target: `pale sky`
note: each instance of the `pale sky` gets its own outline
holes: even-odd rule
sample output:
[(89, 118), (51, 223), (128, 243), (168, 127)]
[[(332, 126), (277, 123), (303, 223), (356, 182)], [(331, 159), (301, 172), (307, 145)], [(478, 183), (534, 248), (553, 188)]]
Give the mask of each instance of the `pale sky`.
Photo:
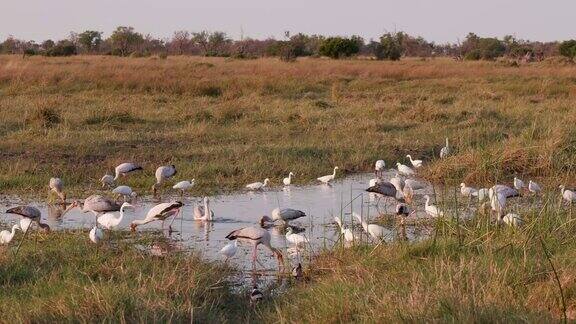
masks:
[(576, 38), (574, 19), (576, 15), (576, 1), (572, 0), (473, 0), (346, 0), (290, 0), (286, 1), (264, 0), (210, 0), (206, 1), (188, 0), (0, 0), (0, 41), (11, 35), (21, 39), (41, 41), (49, 38), (58, 39), (67, 37), (70, 31), (80, 32), (88, 29), (103, 31), (107, 37), (116, 26), (132, 26), (144, 35), (148, 33), (161, 38), (168, 37), (176, 30), (212, 30), (226, 31), (233, 39), (239, 39), (243, 29), (244, 36), (261, 39), (269, 37), (282, 38), (285, 30), (297, 33), (350, 36), (356, 34), (368, 39), (377, 37), (386, 31), (402, 31), (440, 43), (461, 41), (470, 30), (481, 36), (492, 36), (501, 37), (509, 33), (519, 38), (544, 41)]

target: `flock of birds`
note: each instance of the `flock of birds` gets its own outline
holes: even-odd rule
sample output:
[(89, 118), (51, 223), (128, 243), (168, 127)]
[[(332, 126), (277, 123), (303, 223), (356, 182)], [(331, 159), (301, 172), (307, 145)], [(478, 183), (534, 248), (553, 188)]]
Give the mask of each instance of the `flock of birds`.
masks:
[[(98, 243), (104, 238), (104, 229), (110, 231), (117, 229), (121, 224), (126, 209), (134, 207), (129, 201), (138, 195), (128, 186), (122, 185), (114, 187), (122, 178), (143, 169), (136, 163), (122, 163), (116, 167), (114, 175), (106, 174), (100, 180), (102, 186), (110, 189), (117, 198), (113, 199), (100, 194), (90, 195), (82, 203), (74, 199), (66, 208), (66, 212), (73, 208), (79, 208), (85, 213), (92, 213), (95, 217), (95, 224), (88, 233), (91, 242)], [(257, 225), (236, 229), (225, 237), (232, 241), (219, 251), (227, 260), (235, 255), (238, 249), (238, 241), (252, 246), (252, 263), (254, 268), (257, 261), (257, 249), (259, 245), (266, 247), (278, 261), (279, 266), (283, 266), (283, 256), (280, 250), (272, 246), (268, 227), (281, 225), (286, 227), (286, 241), (296, 247), (309, 244), (308, 237), (294, 232), (289, 222), (307, 216), (303, 211), (289, 208), (277, 208), (272, 211), (271, 216), (263, 216)], [(425, 188), (424, 184), (410, 177), (417, 175), (417, 170), (423, 166), (424, 162), (407, 154), (411, 166), (397, 162), (396, 166), (397, 174), (389, 180), (384, 180), (385, 162), (379, 159), (375, 164), (375, 178), (371, 180), (366, 191), (379, 198), (391, 198), (396, 200), (396, 215), (400, 216), (401, 224), (405, 218), (416, 213), (410, 206), (416, 191)], [(499, 221), (514, 226), (522, 225), (522, 218), (516, 214), (505, 213), (507, 199), (521, 195), (521, 190), (525, 189), (534, 194), (541, 193), (541, 187), (531, 179), (526, 187), (523, 181), (515, 177), (512, 186), (497, 184), (489, 188), (476, 189), (461, 182), (460, 191), (463, 196), (476, 199), (489, 205)], [(49, 226), (41, 222), (41, 212), (35, 206), (23, 205), (7, 209), (6, 213), (21, 216), (21, 221), (9, 230), (0, 231), (0, 244), (10, 243), (19, 229), (26, 234), (32, 224), (36, 224), (40, 230), (49, 231)], [(167, 230), (172, 231), (171, 225), (180, 214), (183, 204), (180, 200), (160, 203), (152, 207), (142, 219), (133, 220), (130, 224), (131, 231), (136, 231), (138, 226), (159, 221), (164, 229), (166, 220), (172, 218)], [(176, 165), (165, 165), (157, 168), (155, 172), (155, 181), (151, 188), (155, 197), (163, 185), (177, 174)], [(360, 214), (353, 214), (364, 230), (375, 242), (382, 242), (387, 231), (383, 226), (368, 223)], [(204, 197), (202, 203), (193, 208), (193, 220), (205, 222), (214, 221), (214, 212), (210, 207), (209, 197)], [(49, 190), (56, 194), (63, 204), (67, 204), (63, 181), (59, 178), (51, 178), (49, 182)], [(335, 217), (334, 221), (339, 227), (343, 241), (352, 242), (359, 239), (353, 230), (345, 225), (340, 218)], [(431, 204), (429, 195), (424, 195), (424, 211), (430, 217), (443, 217), (443, 209)], [(182, 195), (195, 185), (195, 179), (177, 182), (172, 188)], [(248, 183), (245, 189), (253, 191), (263, 190), (270, 185), (270, 179), (266, 178), (261, 182)], [(576, 191), (560, 186), (562, 198), (569, 202), (576, 200)], [(334, 167), (332, 174), (318, 177), (319, 182), (329, 184), (335, 179), (338, 167)], [(445, 158), (451, 154), (448, 138), (446, 143), (439, 153), (440, 158)], [(285, 186), (291, 185), (295, 173), (290, 172), (282, 181)], [(299, 263), (292, 271), (293, 275), (298, 276), (302, 274), (302, 267)], [(120, 197), (124, 197), (124, 203), (119, 202)]]

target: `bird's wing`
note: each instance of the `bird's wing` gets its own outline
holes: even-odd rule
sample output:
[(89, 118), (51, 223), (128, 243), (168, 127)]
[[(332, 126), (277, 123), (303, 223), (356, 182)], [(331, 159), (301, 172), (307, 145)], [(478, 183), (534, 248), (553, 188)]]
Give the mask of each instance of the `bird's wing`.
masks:
[(6, 213), (11, 214), (16, 214), (25, 217), (33, 219), (38, 219), (41, 217), (41, 213), (37, 208), (30, 206), (16, 206), (18, 207), (11, 208), (6, 211)]

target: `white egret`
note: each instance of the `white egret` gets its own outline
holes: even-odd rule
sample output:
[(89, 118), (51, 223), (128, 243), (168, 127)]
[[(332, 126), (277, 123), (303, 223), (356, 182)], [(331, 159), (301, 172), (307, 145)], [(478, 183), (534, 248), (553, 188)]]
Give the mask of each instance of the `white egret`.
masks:
[(336, 171), (339, 169), (337, 165), (333, 170), (333, 174), (324, 176), (317, 178), (317, 180), (323, 183), (327, 184), (331, 182), (331, 181), (335, 179), (336, 175)]
[(97, 220), (98, 224), (99, 224), (106, 229), (110, 230), (114, 229), (119, 226), (119, 225), (124, 217), (124, 209), (127, 208), (134, 208), (132, 207), (134, 206), (127, 202), (126, 202), (121, 205), (119, 213), (119, 217), (117, 217), (113, 214), (112, 213), (108, 213), (104, 214), (97, 218)]
[(444, 216), (444, 214), (437, 206), (433, 205), (430, 204), (430, 197), (427, 195), (424, 196), (424, 197), (426, 201), (425, 204), (425, 211), (429, 216), (434, 217), (440, 217)]
[(285, 235), (287, 242), (288, 242), (296, 246), (304, 245), (309, 243), (308, 239), (304, 236), (299, 234), (294, 233), (292, 228), (288, 227)]
[(229, 243), (222, 248), (219, 252), (224, 256), (226, 257), (225, 262), (230, 258), (234, 256), (237, 252), (238, 248), (238, 241), (235, 240), (235, 241)]
[(103, 231), (99, 228), (96, 226), (95, 226), (90, 230), (89, 235), (89, 237), (92, 242), (96, 244), (100, 244), (98, 243), (103, 239), (104, 235)]
[(411, 156), (412, 155), (406, 155), (407, 159), (408, 157), (413, 167), (418, 168), (422, 167), (423, 163), (423, 161), (418, 159), (417, 160), (413, 160)]
[(289, 172), (289, 173), (288, 177), (284, 178), (283, 180), (283, 184), (286, 186), (292, 185), (291, 184), (293, 176), (294, 178), (294, 174), (293, 172)]
[(375, 224), (368, 224), (366, 220), (367, 219), (362, 219), (361, 215), (357, 214), (358, 213), (352, 212), (353, 216), (361, 223), (362, 227), (366, 233), (370, 235), (375, 241), (379, 241), (383, 240), (386, 234), (386, 229), (382, 226)]
[(440, 151), (440, 157), (441, 159), (446, 158), (449, 154), (450, 156), (451, 151), (450, 149), (448, 137), (447, 139), (446, 137), (445, 141), (445, 145)]
[(172, 188), (181, 191), (181, 195), (184, 195), (184, 192), (190, 190), (195, 184), (195, 179), (193, 179), (189, 181), (187, 180), (181, 181), (175, 184)]
[(10, 243), (15, 235), (16, 230), (17, 230), (21, 229), (19, 225), (15, 224), (14, 226), (13, 224), (11, 231), (5, 230), (1, 231), (0, 234), (0, 244), (6, 244)]
[(415, 174), (415, 171), (411, 168), (405, 165), (398, 162), (396, 165), (397, 165), (397, 168), (400, 173), (407, 176), (410, 176)]
[(466, 184), (465, 183), (461, 183), (460, 186), (460, 191), (462, 195), (463, 196), (467, 197), (478, 196), (478, 190), (472, 187), (466, 186)]
[(377, 160), (375, 163), (375, 173), (377, 177), (381, 177), (384, 171), (385, 167), (385, 161), (383, 160)]
[(262, 182), (257, 182), (251, 183), (245, 186), (247, 189), (253, 191), (262, 190), (269, 185), (270, 180), (267, 178)]
[(531, 180), (529, 180), (528, 189), (531, 193), (536, 194), (540, 193), (541, 191), (541, 187), (535, 182)]
[(345, 242), (350, 243), (354, 241), (355, 239), (355, 237), (351, 229), (345, 227), (339, 217), (335, 216), (334, 219), (334, 220), (339, 227), (340, 229), (341, 235), (342, 233), (345, 241)]

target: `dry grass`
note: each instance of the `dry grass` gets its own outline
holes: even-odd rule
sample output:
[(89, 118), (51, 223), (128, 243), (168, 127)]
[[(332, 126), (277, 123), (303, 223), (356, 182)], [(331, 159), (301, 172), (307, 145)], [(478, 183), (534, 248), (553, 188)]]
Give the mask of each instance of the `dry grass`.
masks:
[[(278, 180), (290, 171), (297, 173), (296, 182), (304, 184), (338, 165), (347, 172), (369, 171), (375, 158), (383, 158), (391, 165), (408, 153), (425, 159), (430, 167), (423, 173), (432, 180), (459, 183), (462, 178), (479, 185), (518, 174), (528, 177), (567, 181), (574, 180), (572, 129), (576, 115), (570, 108), (575, 104), (575, 67), (545, 64), (509, 67), (489, 62), (455, 62), (444, 60), (386, 62), (303, 59), (295, 63), (284, 63), (273, 59), (241, 60), (178, 57), (170, 59), (97, 57), (54, 58), (2, 56), (0, 62), (0, 117), (5, 126), (0, 131), (0, 153), (4, 162), (0, 167), (0, 188), (5, 192), (35, 194), (42, 189), (50, 176), (62, 176), (71, 190), (86, 193), (94, 190), (100, 177), (120, 162), (132, 160), (142, 163), (147, 171), (129, 180), (128, 184), (142, 191), (150, 188), (153, 170), (160, 164), (175, 163), (180, 169), (180, 178), (198, 178), (197, 194), (241, 188), (243, 184), (267, 177)], [(452, 139), (457, 154), (441, 163), (434, 161), (446, 135)]]

